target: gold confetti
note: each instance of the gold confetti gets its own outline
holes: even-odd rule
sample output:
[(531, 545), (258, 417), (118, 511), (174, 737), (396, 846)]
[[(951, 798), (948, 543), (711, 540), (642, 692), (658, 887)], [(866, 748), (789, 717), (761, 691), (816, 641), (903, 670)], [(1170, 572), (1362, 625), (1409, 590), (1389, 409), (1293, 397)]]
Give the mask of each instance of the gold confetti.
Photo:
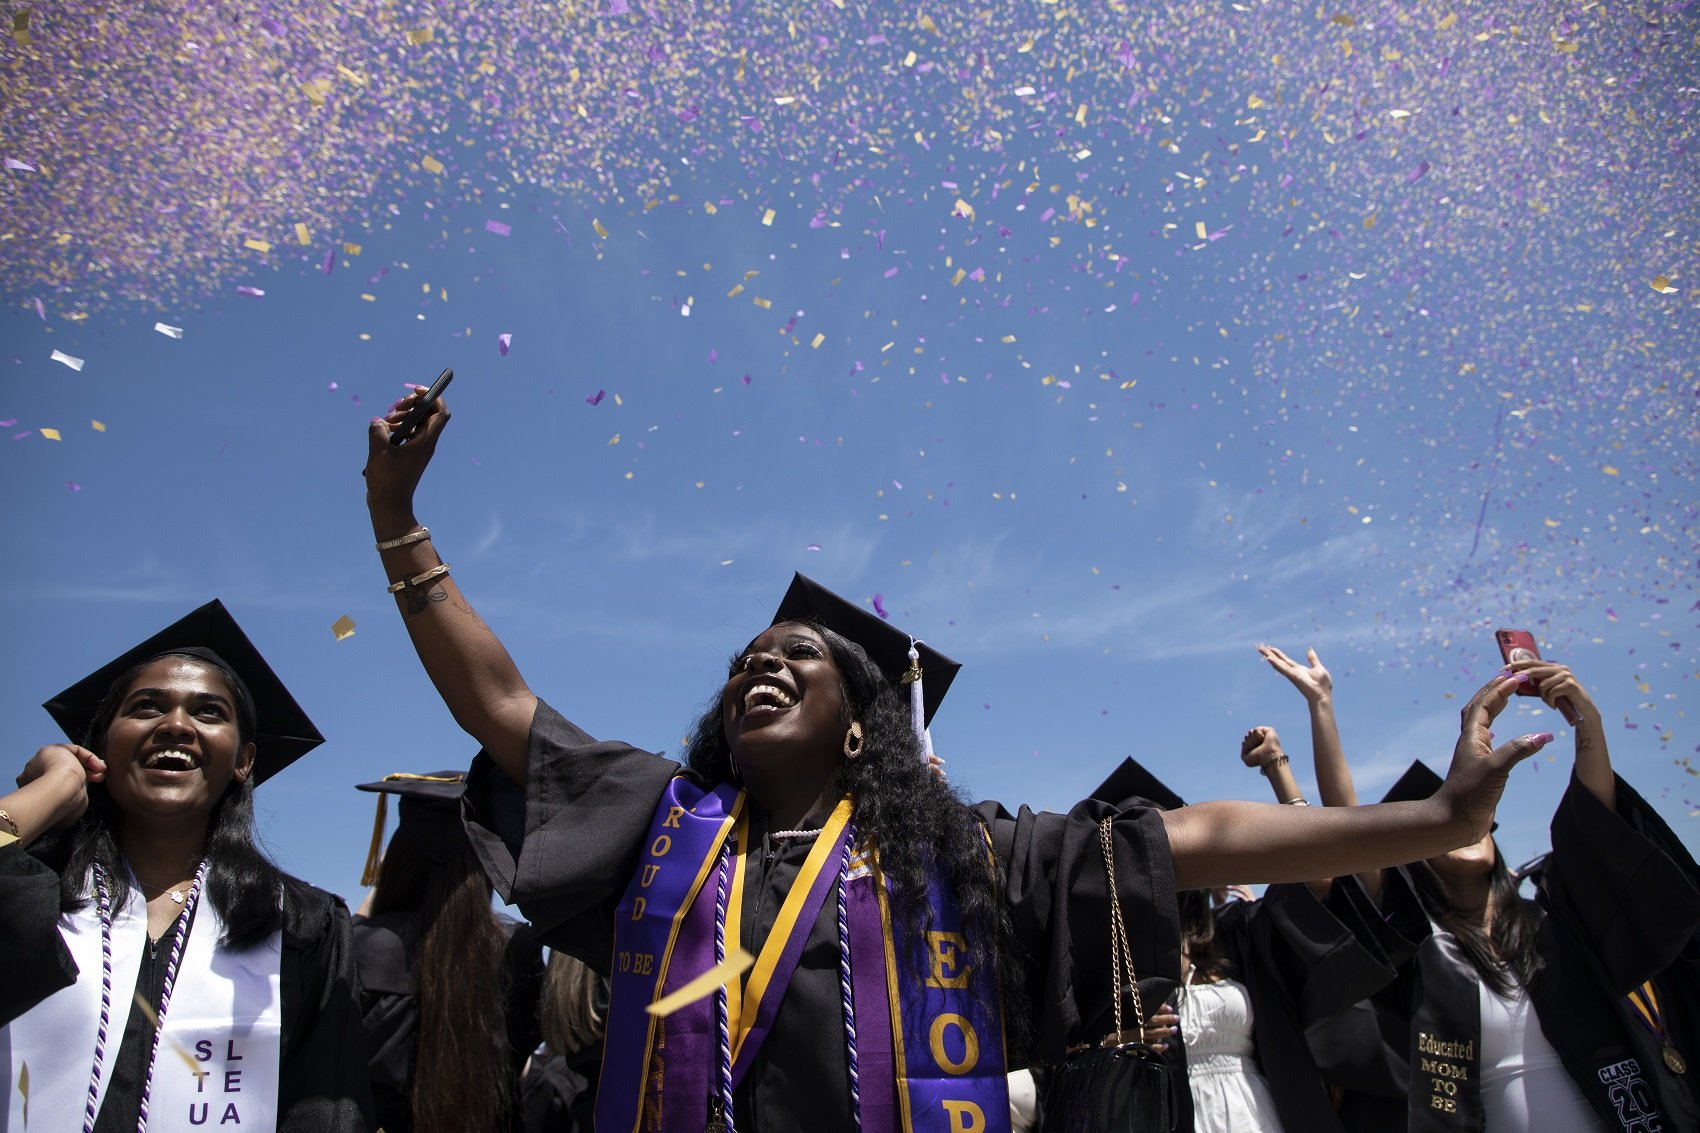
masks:
[(357, 243), (343, 242), (342, 249), (344, 253), (351, 256), (359, 256), (362, 251), (362, 245)]
[[(645, 1010), (653, 1016), (664, 1017), (711, 994), (740, 976), (755, 964), (754, 957), (740, 947), (721, 964), (693, 979), (672, 993), (648, 1005)], [(727, 560), (721, 565), (728, 565), (732, 560)]]
[(432, 156), (427, 155), (422, 158), (421, 164), (426, 171), (433, 174), (441, 174), (445, 168), (443, 164)]
[(599, 238), (607, 239), (608, 235), (608, 231), (599, 219), (593, 218), (593, 229)]
[(765, 226), (771, 226), (776, 214), (773, 208), (766, 209), (761, 222)]
[(1664, 275), (1660, 275), (1655, 277), (1650, 281), (1650, 285), (1653, 290), (1662, 294), (1674, 294), (1680, 290), (1672, 286), (1670, 279)]
[[(23, 1099), (23, 1108), (22, 1117), (26, 1128), (28, 1123), (28, 1107), (30, 1086), (28, 1065), (26, 1060), (22, 1065), (18, 1081), (18, 1089)], [(7, 833), (6, 837), (11, 840), (17, 840)]]
[(1204, 240), (1208, 239), (1208, 233), (1207, 228), (1204, 222), (1199, 221), (1195, 223), (1195, 230), (1196, 238), (1200, 240)]
[(267, 241), (261, 239), (251, 238), (244, 238), (244, 247), (258, 252), (265, 253), (269, 252), (271, 248), (271, 244)]
[(307, 227), (304, 223), (298, 222), (294, 224), (294, 231), (299, 243), (304, 246), (310, 244), (310, 234)]
[(406, 33), (406, 41), (412, 45), (421, 45), (434, 40), (434, 30), (428, 27), (423, 29), (413, 30)]
[(351, 617), (345, 614), (337, 619), (333, 624), (331, 629), (337, 641), (342, 641), (355, 634), (356, 624)]
[(1458, 15), (1454, 12), (1441, 19), (1436, 26), (1436, 30), (1449, 30), (1458, 24)]
[(755, 297), (753, 301), (755, 305), (763, 309), (771, 309), (772, 303), (770, 299), (759, 297)]
[(59, 430), (55, 428), (44, 427), (39, 430), (42, 437), (58, 442), (62, 439)]
[(107, 426), (102, 422), (98, 420), (91, 420), (91, 426), (95, 431), (104, 433), (107, 429)]
[(1611, 465), (1607, 465), (1602, 467), (1601, 471), (1607, 475), (1616, 476), (1620, 475), (1619, 469)]
[(616, 434), (607, 442), (607, 446), (613, 446), (619, 444), (621, 439), (621, 434)]
[(820, 332), (817, 332), (811, 342), (811, 347), (817, 349), (821, 346), (824, 341), (824, 333)]
[(28, 47), (31, 43), (31, 38), (29, 30), (30, 11), (26, 9), (15, 13), (13, 23), (13, 34), (17, 45)]
[(362, 76), (351, 70), (346, 65), (338, 64), (337, 71), (357, 86), (364, 86), (366, 81)]

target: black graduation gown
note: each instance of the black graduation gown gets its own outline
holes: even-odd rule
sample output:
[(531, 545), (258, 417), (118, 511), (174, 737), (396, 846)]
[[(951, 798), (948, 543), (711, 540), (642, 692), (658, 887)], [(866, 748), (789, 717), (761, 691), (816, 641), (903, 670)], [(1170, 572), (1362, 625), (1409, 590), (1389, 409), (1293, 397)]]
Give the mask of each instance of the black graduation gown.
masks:
[[(415, 978), (407, 959), (406, 944), (416, 913), (393, 912), (371, 917), (355, 916), (353, 923), (355, 957), (361, 983), (360, 999), (370, 1079), (378, 1126), (388, 1133), (407, 1133), (412, 1128), (411, 1078), (420, 1012)], [(522, 1128), (518, 1085), (528, 1057), (542, 1039), (538, 1015), (544, 968), (541, 949), (527, 925), (504, 919), (503, 928), (508, 937), (503, 959), (507, 974), (504, 1013), (509, 1062), (513, 1130)]]
[(1228, 958), (1231, 974), (1245, 985), (1252, 1007), (1254, 1049), (1257, 1061), (1269, 1085), (1284, 1129), (1291, 1133), (1325, 1133), (1342, 1130), (1329, 1091), (1305, 1041), (1305, 1027), (1331, 1017), (1391, 983), (1395, 976), (1394, 957), (1403, 954), (1402, 943), (1378, 916), (1364, 917), (1343, 886), (1333, 887), (1326, 902), (1318, 899), (1307, 885), (1273, 885), (1257, 902), (1236, 902), (1217, 911), (1216, 936)]
[[(365, 1079), (350, 920), (341, 898), (286, 877), (283, 916), (281, 972), (282, 1006), (278, 1130), (282, 1133), (349, 1133), (372, 1128), (371, 1099)], [(9, 1022), (80, 977), (59, 932), (59, 880), (55, 867), (14, 844), (0, 848), (0, 973), (0, 1026)], [(134, 1131), (152, 1032), (146, 1016), (132, 1002), (96, 1127)], [(136, 990), (156, 1006), (164, 976), (163, 949), (159, 964), (141, 964)], [(44, 852), (55, 855), (61, 847), (48, 844)]]
[[(1690, 1090), (1667, 1088), (1659, 1046), (1644, 1028), (1626, 1022), (1624, 996), (1643, 981), (1669, 969), (1700, 927), (1700, 889), (1646, 831), (1651, 822), (1663, 825), (1634, 791), (1617, 779), (1618, 807), (1614, 814), (1573, 777), (1552, 822), (1553, 851), (1545, 871), (1538, 942), (1542, 966), (1526, 990), (1543, 1032), (1587, 1101), (1610, 1129), (1636, 1133), (1700, 1129)], [(1403, 1063), (1408, 1103), (1395, 1080), (1384, 1081), (1361, 1097), (1347, 1095), (1341, 1114), (1349, 1129), (1370, 1133), (1453, 1131), (1479, 1130), (1479, 981), (1444, 933), (1436, 931), (1417, 941), (1417, 953), (1393, 986), (1374, 998), (1375, 1029), (1388, 1040), (1381, 1065)], [(1407, 881), (1391, 870), (1381, 900), (1395, 922), (1409, 925), (1422, 915)], [(1317, 1054), (1329, 1074), (1328, 1054), (1346, 1041), (1334, 1033)], [(1359, 1042), (1373, 1034), (1360, 1013), (1352, 1014)]]
[[(521, 793), (483, 754), (474, 762), (463, 803), (470, 837), (500, 895), (519, 906), (545, 944), (565, 950), (606, 975), (613, 952), (613, 912), (632, 874), (664, 785), (678, 770), (678, 764), (619, 742), (594, 740), (540, 701), (531, 727), (526, 788)], [(1013, 816), (993, 802), (974, 808), (988, 827), (1004, 879), (1007, 906), (1019, 943), (1033, 1019), (1031, 1049), (1012, 1052), (1011, 1069), (1036, 1060), (1062, 1062), (1068, 1044), (1110, 1031), (1108, 891), (1097, 832), (1098, 818), (1118, 811), (1108, 803), (1088, 800), (1066, 815), (1021, 811)], [(841, 1015), (835, 910), (827, 901), (813, 927), (765, 1044), (734, 1098), (739, 1128), (850, 1133), (848, 1076), (841, 1044), (822, 1041), (839, 1030)], [(1180, 969), (1170, 847), (1158, 812), (1141, 808), (1119, 814), (1114, 827), (1118, 884), (1146, 1003), (1161, 1003), (1172, 993)], [(748, 857), (743, 937), (759, 950), (809, 849), (807, 841), (787, 840), (776, 845), (753, 827), (769, 851)]]
[(526, 1070), (522, 1086), (522, 1100), (525, 1133), (594, 1133), (594, 1113), (602, 1047), (599, 1042), (587, 1049), (567, 1055), (540, 1053)]

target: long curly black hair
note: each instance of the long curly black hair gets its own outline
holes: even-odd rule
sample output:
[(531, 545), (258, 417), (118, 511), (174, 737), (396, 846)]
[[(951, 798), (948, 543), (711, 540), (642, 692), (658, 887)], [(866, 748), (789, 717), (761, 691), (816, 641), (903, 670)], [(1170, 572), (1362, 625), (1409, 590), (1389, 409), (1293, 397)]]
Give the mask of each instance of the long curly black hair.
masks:
[[(277, 868), (259, 845), (254, 820), (254, 776), (243, 782), (231, 781), (210, 815), (204, 853), (208, 861), (206, 894), (225, 926), (223, 945), (236, 949), (248, 948), (266, 939), (282, 925), (277, 903), (278, 891), (306, 887)], [(90, 866), (101, 865), (114, 910), (123, 908), (130, 894), (129, 876), (118, 841), (120, 816), (104, 783), (87, 785), (88, 807), (64, 837), (66, 860), (60, 871), (61, 911), (72, 911), (86, 905), (85, 887)], [(104, 753), (106, 734), (114, 712), (142, 670), (164, 656), (184, 656), (209, 666), (221, 675), (234, 699), (240, 744), (254, 739), (256, 725), (252, 696), (238, 673), (198, 651), (168, 650), (138, 663), (112, 684), (83, 738), (83, 745), (98, 754)]]
[[(840, 674), (845, 726), (859, 720), (865, 736), (860, 756), (843, 762), (838, 773), (838, 792), (851, 798), (859, 845), (875, 850), (879, 866), (888, 881), (894, 929), (900, 940), (918, 940), (931, 925), (933, 913), (926, 893), (933, 869), (956, 895), (972, 965), (992, 964), (996, 970), (1008, 1053), (1024, 1051), (1031, 1030), (1024, 977), (1024, 958), (1003, 899), (1003, 868), (991, 860), (985, 826), (957, 791), (932, 773), (912, 726), (908, 694), (890, 682), (859, 645), (811, 619), (795, 621), (821, 635)], [(736, 775), (723, 724), (722, 697), (717, 694), (694, 726), (684, 760), (689, 771), (712, 784), (735, 781)], [(920, 964), (920, 951), (913, 951), (913, 962)]]

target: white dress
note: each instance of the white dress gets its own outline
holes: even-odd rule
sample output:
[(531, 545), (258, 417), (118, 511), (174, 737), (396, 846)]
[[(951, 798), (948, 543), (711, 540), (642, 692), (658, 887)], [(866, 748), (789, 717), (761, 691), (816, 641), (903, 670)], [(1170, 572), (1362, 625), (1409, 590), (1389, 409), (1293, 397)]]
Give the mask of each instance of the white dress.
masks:
[(1179, 1003), (1180, 1027), (1187, 1051), (1189, 1082), (1195, 1106), (1195, 1133), (1284, 1133), (1268, 1083), (1254, 1060), (1252, 1005), (1245, 985), (1228, 977), (1214, 983), (1192, 983), (1190, 973)]

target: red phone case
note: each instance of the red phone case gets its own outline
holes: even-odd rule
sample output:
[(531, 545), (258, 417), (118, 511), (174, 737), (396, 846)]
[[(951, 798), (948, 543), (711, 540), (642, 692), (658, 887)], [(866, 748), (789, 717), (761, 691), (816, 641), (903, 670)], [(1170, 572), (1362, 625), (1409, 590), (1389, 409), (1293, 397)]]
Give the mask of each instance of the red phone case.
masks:
[[(1516, 659), (1525, 659), (1514, 655), (1517, 651), (1526, 650), (1531, 659), (1540, 659), (1540, 654), (1533, 635), (1527, 630), (1499, 629), (1495, 635), (1503, 659), (1507, 664)], [(1567, 722), (1573, 726), (1580, 722), (1580, 716), (1567, 697), (1560, 697), (1555, 705)], [(1519, 685), (1517, 695), (1539, 696), (1538, 686), (1532, 681)]]

